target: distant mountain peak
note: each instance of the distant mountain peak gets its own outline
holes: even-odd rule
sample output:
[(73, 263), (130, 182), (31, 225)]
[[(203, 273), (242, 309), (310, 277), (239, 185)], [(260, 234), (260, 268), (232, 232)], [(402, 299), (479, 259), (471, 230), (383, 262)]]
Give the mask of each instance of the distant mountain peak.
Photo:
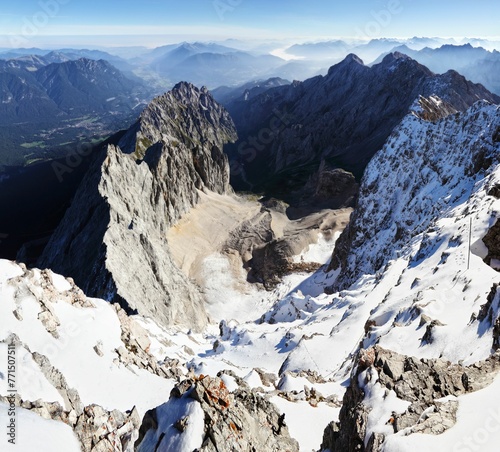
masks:
[(340, 63), (356, 63), (364, 66), (364, 63), (362, 59), (360, 58), (355, 54), (352, 53), (346, 56), (346, 58)]
[(330, 67), (329, 71), (328, 72), (328, 76), (329, 76), (336, 72), (345, 68), (358, 67), (366, 67), (363, 61), (356, 55), (351, 53), (352, 54), (347, 55), (344, 60), (343, 60), (339, 63)]
[(410, 57), (404, 53), (403, 53), (399, 51), (394, 51), (385, 56), (383, 60), (382, 61), (383, 64), (391, 63), (398, 60), (409, 61), (415, 61)]

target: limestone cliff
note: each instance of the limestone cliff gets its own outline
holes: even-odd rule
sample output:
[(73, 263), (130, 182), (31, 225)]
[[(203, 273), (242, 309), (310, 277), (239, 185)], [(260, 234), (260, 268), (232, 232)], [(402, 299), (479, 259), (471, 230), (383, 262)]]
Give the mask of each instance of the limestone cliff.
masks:
[(186, 277), (172, 261), (165, 235), (169, 228), (199, 200), (199, 191), (227, 192), (229, 188), (229, 165), (222, 149), (225, 142), (237, 139), (232, 121), (226, 111), (216, 103), (205, 88), (199, 89), (187, 83), (180, 83), (170, 92), (157, 98), (145, 109), (140, 118), (123, 137), (117, 146), (109, 146), (101, 152), (89, 170), (64, 218), (43, 253), (39, 264), (74, 278), (87, 294), (120, 303), (127, 310), (153, 317), (164, 325), (176, 324), (200, 329), (206, 322), (203, 298), (197, 287)]

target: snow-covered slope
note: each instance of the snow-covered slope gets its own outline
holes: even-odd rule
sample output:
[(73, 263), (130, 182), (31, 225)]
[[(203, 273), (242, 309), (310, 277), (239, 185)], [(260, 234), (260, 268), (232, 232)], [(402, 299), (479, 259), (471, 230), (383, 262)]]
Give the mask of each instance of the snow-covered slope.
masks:
[[(365, 350), (374, 345), (408, 356), (427, 359), (436, 358), (466, 365), (486, 360), (498, 348), (499, 314), (497, 283), (499, 278), (494, 257), (496, 241), (484, 238), (495, 236), (495, 225), (499, 214), (498, 185), (500, 181), (500, 108), (480, 101), (465, 113), (452, 115), (435, 123), (423, 121), (415, 115), (408, 116), (394, 132), (384, 147), (374, 158), (368, 167), (363, 180), (358, 205), (347, 228), (339, 239), (330, 268), (338, 268), (340, 275), (330, 290), (344, 289), (332, 296), (338, 301), (353, 298), (343, 320), (322, 346), (333, 348), (337, 346), (335, 338), (353, 326), (360, 333), (361, 347)], [(407, 431), (396, 433), (397, 439), (392, 439), (393, 428), (382, 427), (391, 420), (391, 411), (405, 412), (407, 400), (400, 399), (386, 386), (376, 383), (379, 377), (377, 365), (369, 367), (370, 375), (360, 373), (356, 358), (351, 364), (360, 387), (365, 395), (363, 402), (368, 409), (378, 409), (364, 433), (365, 447), (373, 432), (384, 432), (387, 441), (375, 436), (368, 450), (415, 450), (416, 446), (438, 451), (444, 440), (427, 436), (406, 440)], [(478, 436), (476, 422), (462, 422), (450, 429), (447, 438), (465, 438)], [(350, 447), (354, 444), (347, 433), (359, 411), (353, 410), (350, 415), (346, 414), (339, 434), (341, 447)], [(495, 450), (499, 435), (491, 433), (480, 445), (482, 450)], [(380, 411), (389, 396), (396, 402), (385, 413)], [(484, 390), (488, 395), (498, 397), (495, 385)], [(465, 400), (474, 400), (488, 397), (478, 393)], [(465, 419), (459, 401), (458, 419)], [(484, 386), (479, 384), (466, 390), (474, 391)], [(494, 248), (487, 250), (483, 238)], [(364, 330), (360, 329), (360, 314), (364, 322)], [(294, 363), (294, 351), (289, 359)]]
[[(144, 331), (122, 311), (102, 300), (87, 298), (71, 281), (49, 271), (27, 270), (24, 266), (0, 260), (0, 353), (3, 358), (0, 362), (0, 402), (7, 403), (6, 396), (10, 396), (7, 375), (7, 346), (13, 343), (16, 347), (15, 388), (16, 404), (43, 416), (37, 419), (19, 408), (17, 440), (20, 450), (30, 450), (29, 437), (42, 429), (54, 433), (39, 439), (44, 441), (38, 450), (50, 451), (59, 450), (62, 441), (67, 442), (67, 450), (79, 450), (77, 438), (71, 442), (71, 431), (42, 418), (61, 420), (73, 427), (83, 443), (88, 431), (96, 435), (93, 444), (116, 434), (119, 441), (132, 431), (136, 431), (146, 410), (156, 406), (160, 397), (167, 397), (175, 381), (167, 378), (169, 371), (164, 364), (154, 359), (147, 351), (149, 343)], [(129, 361), (129, 353), (134, 353), (141, 361)], [(101, 416), (107, 413), (113, 415), (113, 423)], [(132, 447), (133, 434), (125, 441)], [(99, 427), (103, 427), (104, 432), (96, 433)], [(120, 433), (115, 433), (120, 427), (124, 427)], [(28, 432), (26, 425), (31, 425)]]
[(331, 268), (342, 265), (343, 271), (335, 286), (339, 288), (345, 288), (363, 274), (373, 274), (389, 261), (408, 239), (428, 229), (430, 225), (441, 217), (456, 217), (458, 213), (450, 210), (473, 200), (472, 196), (477, 190), (476, 182), (484, 181), (486, 169), (490, 173), (492, 163), (497, 159), (498, 143), (498, 107), (480, 102), (463, 114), (455, 114), (435, 123), (424, 121), (413, 115), (408, 116), (393, 133), (382, 151), (377, 154), (366, 169), (357, 209), (346, 231), (337, 246)]

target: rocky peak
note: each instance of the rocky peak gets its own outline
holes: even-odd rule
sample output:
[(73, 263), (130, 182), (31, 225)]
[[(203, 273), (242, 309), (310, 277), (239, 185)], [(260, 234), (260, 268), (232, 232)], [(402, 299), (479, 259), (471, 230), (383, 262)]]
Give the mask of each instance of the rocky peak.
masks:
[(233, 123), (225, 109), (216, 102), (208, 91), (206, 87), (198, 88), (188, 82), (180, 82), (170, 91), (154, 99), (142, 113), (138, 121), (125, 135), (119, 143), (121, 149), (128, 153), (134, 153), (137, 158), (143, 158), (146, 150), (160, 141), (174, 146), (179, 142), (193, 147), (208, 148), (215, 146), (222, 150), (222, 145), (228, 141), (233, 141), (237, 138)]
[(341, 69), (348, 68), (352, 70), (357, 66), (362, 66), (364, 67), (365, 65), (361, 58), (354, 54), (349, 54), (341, 62), (329, 68), (328, 75), (330, 75), (335, 72)]
[(221, 148), (225, 142), (237, 138), (234, 126), (226, 111), (216, 103), (206, 89), (199, 89), (187, 83), (180, 83), (170, 92), (157, 98), (145, 109), (140, 118), (123, 137), (118, 146), (110, 145), (103, 150), (89, 170), (64, 218), (43, 253), (40, 264), (72, 277), (89, 295), (120, 303), (126, 310), (153, 317), (161, 324), (201, 328), (206, 322), (203, 297), (199, 290), (173, 262), (165, 235), (169, 228), (199, 201), (199, 191), (211, 191), (222, 194), (229, 190), (229, 164)]

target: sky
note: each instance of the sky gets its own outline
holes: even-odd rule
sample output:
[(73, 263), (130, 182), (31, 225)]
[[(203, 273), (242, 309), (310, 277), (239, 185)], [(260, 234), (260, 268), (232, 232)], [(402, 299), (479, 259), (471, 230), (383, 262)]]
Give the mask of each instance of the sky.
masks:
[(104, 45), (139, 45), (154, 46), (182, 40), (214, 40), (231, 38), (252, 39), (268, 39), (306, 41), (335, 38), (348, 38), (369, 39), (384, 37), (400, 38), (418, 36), (463, 37), (500, 37), (500, 2), (495, 0), (260, 0), (19, 0), (0, 2), (0, 47), (31, 47), (50, 42), (54, 45), (98, 42)]

